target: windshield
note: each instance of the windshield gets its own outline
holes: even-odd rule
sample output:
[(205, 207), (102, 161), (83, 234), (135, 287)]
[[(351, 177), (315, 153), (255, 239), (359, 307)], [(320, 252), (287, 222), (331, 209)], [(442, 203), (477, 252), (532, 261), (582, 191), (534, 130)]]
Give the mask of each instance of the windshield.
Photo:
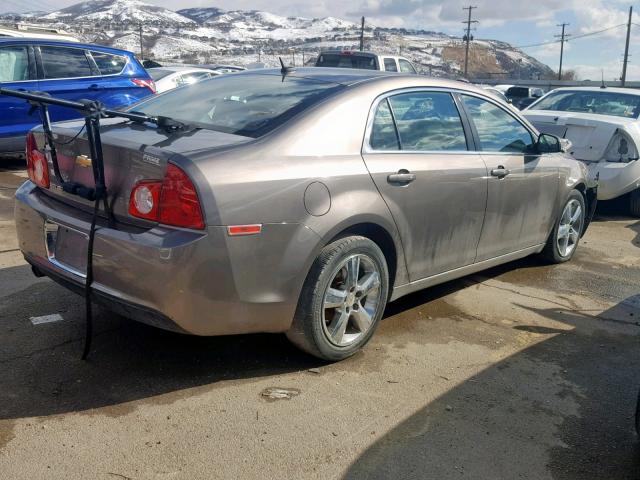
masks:
[(139, 111), (151, 116), (166, 116), (186, 124), (193, 124), (202, 128), (255, 138), (262, 136), (281, 125), (290, 118), (338, 91), (343, 90), (343, 86), (333, 83), (289, 76), (254, 74), (237, 74), (235, 75), (223, 75), (153, 97), (136, 104), (131, 110)]
[(151, 77), (154, 81), (157, 81), (165, 77), (174, 72), (171, 70), (156, 68), (152, 68), (147, 70), (147, 71)]
[(558, 91), (548, 95), (530, 107), (530, 110), (543, 110), (577, 112), (615, 116), (629, 118), (638, 118), (640, 111), (640, 95), (633, 95), (624, 93), (601, 91)]
[(362, 55), (347, 53), (340, 54), (336, 53), (321, 53), (318, 58), (316, 64), (317, 67), (326, 67), (349, 68), (362, 69), (377, 70), (378, 68), (375, 56), (366, 55)]

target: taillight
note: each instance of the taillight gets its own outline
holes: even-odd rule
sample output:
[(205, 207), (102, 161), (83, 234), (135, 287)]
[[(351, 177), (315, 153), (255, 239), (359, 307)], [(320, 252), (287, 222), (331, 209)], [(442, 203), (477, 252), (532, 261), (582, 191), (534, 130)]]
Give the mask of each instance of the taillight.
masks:
[(173, 226), (196, 229), (204, 229), (204, 223), (199, 199), (195, 187), (187, 175), (178, 167), (172, 164), (168, 164), (164, 179), (160, 181), (143, 180), (137, 183), (131, 192), (129, 206), (129, 214), (136, 217), (146, 219)]
[(155, 94), (157, 90), (156, 87), (155, 83), (152, 79), (134, 78), (131, 81), (136, 85), (140, 87), (148, 88), (151, 92)]
[(48, 164), (45, 154), (38, 149), (36, 140), (33, 132), (28, 132), (26, 139), (26, 156), (28, 175), (31, 181), (42, 188), (49, 188), (50, 184)]
[(619, 130), (614, 135), (609, 143), (604, 155), (605, 160), (609, 162), (621, 162), (626, 163), (638, 159), (638, 151), (634, 142), (625, 132)]

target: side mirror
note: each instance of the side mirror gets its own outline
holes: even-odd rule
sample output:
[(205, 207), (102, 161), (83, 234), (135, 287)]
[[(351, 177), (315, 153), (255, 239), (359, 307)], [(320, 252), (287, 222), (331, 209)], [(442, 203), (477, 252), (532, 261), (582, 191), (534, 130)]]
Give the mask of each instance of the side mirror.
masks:
[(549, 134), (543, 133), (539, 135), (536, 145), (537, 152), (541, 154), (550, 153), (558, 153), (563, 151), (560, 139), (556, 136)]

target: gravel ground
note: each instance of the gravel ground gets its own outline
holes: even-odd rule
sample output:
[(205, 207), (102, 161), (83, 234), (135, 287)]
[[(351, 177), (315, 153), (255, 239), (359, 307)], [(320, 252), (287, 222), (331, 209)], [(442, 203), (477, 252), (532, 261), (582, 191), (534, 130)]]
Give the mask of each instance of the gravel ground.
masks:
[[(616, 215), (617, 206), (604, 204), (571, 263), (549, 267), (532, 257), (412, 295), (391, 304), (374, 339), (364, 351), (341, 363), (325, 364), (296, 351), (281, 334), (199, 338), (164, 332), (98, 309), (94, 349), (88, 362), (82, 362), (83, 300), (47, 279), (35, 279), (18, 251), (12, 216), (13, 191), (26, 176), (21, 162), (5, 162), (0, 169), (0, 479), (208, 479), (219, 478), (268, 479), (344, 478), (383, 479), (635, 479), (640, 477), (640, 450), (633, 426), (635, 402), (640, 384), (640, 220)], [(60, 313), (62, 321), (34, 325), (30, 318)]]

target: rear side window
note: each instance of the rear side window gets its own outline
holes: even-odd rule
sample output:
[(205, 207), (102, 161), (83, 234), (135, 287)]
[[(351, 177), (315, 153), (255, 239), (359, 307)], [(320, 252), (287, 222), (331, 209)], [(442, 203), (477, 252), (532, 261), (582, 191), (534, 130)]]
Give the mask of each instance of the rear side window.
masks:
[(409, 61), (403, 59), (399, 59), (400, 71), (404, 73), (416, 73), (416, 71), (413, 66)]
[(85, 77), (93, 76), (89, 62), (83, 49), (61, 47), (41, 46), (40, 48), (45, 77), (46, 79)]
[(534, 141), (530, 132), (517, 120), (503, 109), (489, 102), (476, 97), (462, 95), (463, 102), (476, 128), (480, 142), (482, 151), (495, 152), (503, 152), (526, 153), (531, 151)]
[(18, 46), (0, 47), (0, 82), (5, 82), (29, 80), (28, 55), (27, 47)]
[(397, 72), (397, 69), (395, 59), (391, 58), (384, 58), (384, 61), (385, 71), (390, 71)]
[(121, 73), (127, 62), (126, 57), (102, 52), (91, 51), (91, 54), (99, 70), (102, 75), (112, 75)]
[(459, 113), (451, 95), (445, 92), (410, 92), (389, 97), (389, 103), (398, 133), (401, 150), (416, 151), (454, 151), (467, 150), (466, 138)]

